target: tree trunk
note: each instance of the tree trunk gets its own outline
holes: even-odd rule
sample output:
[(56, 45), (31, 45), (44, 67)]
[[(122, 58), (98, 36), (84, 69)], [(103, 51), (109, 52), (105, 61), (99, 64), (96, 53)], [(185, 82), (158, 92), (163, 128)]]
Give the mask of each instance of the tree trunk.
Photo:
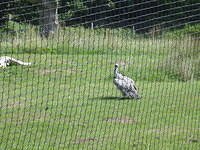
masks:
[(58, 0), (42, 0), (42, 11), (40, 13), (40, 34), (43, 38), (44, 37), (48, 38), (49, 36), (49, 35), (53, 34), (57, 31), (58, 27)]
[(9, 19), (8, 15), (9, 11), (9, 0), (3, 0), (1, 1), (0, 2), (0, 27), (4, 27), (6, 23)]

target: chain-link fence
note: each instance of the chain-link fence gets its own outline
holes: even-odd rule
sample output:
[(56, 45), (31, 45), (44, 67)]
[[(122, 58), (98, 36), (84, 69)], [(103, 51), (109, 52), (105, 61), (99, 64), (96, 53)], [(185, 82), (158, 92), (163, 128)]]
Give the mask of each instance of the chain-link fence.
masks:
[(1, 0), (0, 5), (0, 109), (0, 149), (5, 150), (39, 149), (43, 150), (50, 149), (75, 149), (130, 150), (135, 149), (140, 150), (186, 150), (198, 150), (200, 146), (200, 28), (200, 0), (151, 0), (134, 1), (128, 0), (45, 0)]

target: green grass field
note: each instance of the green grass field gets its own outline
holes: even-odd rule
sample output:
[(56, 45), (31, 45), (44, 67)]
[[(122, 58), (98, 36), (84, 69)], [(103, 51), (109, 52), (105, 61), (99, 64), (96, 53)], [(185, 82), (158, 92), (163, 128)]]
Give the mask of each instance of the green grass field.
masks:
[[(199, 44), (190, 39), (178, 40), (168, 39), (160, 39), (156, 40), (148, 39), (135, 39), (130, 37), (124, 40), (125, 35), (122, 36), (115, 33), (111, 34), (105, 34), (105, 38), (101, 33), (80, 29), (71, 28), (64, 33), (49, 42), (45, 40), (43, 41), (38, 37), (30, 32), (19, 37), (11, 39), (4, 40), (0, 42), (1, 55), (7, 55), (27, 62), (31, 62), (32, 66), (13, 66), (0, 70), (0, 149), (19, 150), (25, 149), (42, 150), (50, 149), (54, 150), (67, 149), (73, 149), (77, 150), (86, 149), (128, 150), (132, 149), (139, 150), (198, 150), (200, 146), (200, 105), (199, 54)], [(132, 78), (136, 80), (136, 84), (139, 88), (139, 92), (143, 98), (139, 100), (122, 99), (120, 93), (115, 87), (113, 83), (113, 70), (115, 62), (120, 65), (120, 71)], [(74, 33), (69, 37), (69, 33)]]
[[(176, 81), (156, 81), (140, 80), (136, 82), (141, 94), (144, 97), (140, 100), (120, 99), (121, 95), (114, 86), (112, 82), (113, 69), (113, 65), (117, 62), (122, 64), (121, 70), (133, 78), (134, 64), (129, 64), (133, 60), (140, 62), (139, 58), (137, 59), (131, 56), (125, 56), (122, 63), (121, 56), (116, 57), (101, 55), (80, 55), (76, 56), (72, 55), (19, 55), (15, 57), (35, 63), (30, 67), (12, 66), (6, 69), (0, 70), (1, 77), (0, 82), (2, 88), (0, 89), (1, 101), (1, 120), (0, 125), (1, 131), (0, 149), (103, 149), (179, 149), (198, 149), (200, 145), (199, 140), (200, 136), (199, 121), (200, 106), (199, 101), (200, 81), (193, 80), (188, 82)], [(139, 66), (142, 68), (146, 66)]]

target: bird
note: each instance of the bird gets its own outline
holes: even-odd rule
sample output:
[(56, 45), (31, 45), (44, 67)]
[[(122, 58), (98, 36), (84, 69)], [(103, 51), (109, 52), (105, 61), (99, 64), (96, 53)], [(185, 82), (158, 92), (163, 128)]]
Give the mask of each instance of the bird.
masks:
[(26, 66), (31, 65), (31, 63), (23, 62), (21, 61), (8, 56), (1, 56), (0, 59), (0, 67), (4, 68), (10, 65), (21, 65)]
[(138, 89), (135, 85), (135, 81), (128, 77), (123, 75), (119, 72), (119, 65), (117, 64), (115, 64), (114, 71), (114, 79), (113, 81), (115, 85), (121, 92), (123, 96), (130, 98), (138, 99), (142, 98), (138, 93)]

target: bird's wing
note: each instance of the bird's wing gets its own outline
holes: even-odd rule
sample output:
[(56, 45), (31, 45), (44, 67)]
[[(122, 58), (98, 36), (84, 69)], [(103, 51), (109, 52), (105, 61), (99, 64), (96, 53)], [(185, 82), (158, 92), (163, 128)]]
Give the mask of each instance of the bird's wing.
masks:
[(122, 79), (115, 79), (116, 84), (120, 87), (125, 89), (125, 88), (130, 91), (138, 91), (138, 89), (135, 85), (133, 80), (129, 78), (124, 79), (120, 80)]
[(132, 97), (137, 98), (135, 97), (139, 97), (136, 86), (129, 82), (124, 81), (126, 80), (114, 79), (114, 83), (118, 89), (122, 92), (124, 96)]
[(131, 84), (129, 83), (124, 80), (118, 79), (114, 79), (114, 84), (119, 88), (121, 88), (129, 90), (131, 89)]
[(131, 85), (132, 89), (138, 91), (138, 89), (132, 82)]
[(135, 83), (134, 80), (133, 80), (130, 78), (126, 76), (124, 76), (123, 79), (127, 82), (134, 84)]

